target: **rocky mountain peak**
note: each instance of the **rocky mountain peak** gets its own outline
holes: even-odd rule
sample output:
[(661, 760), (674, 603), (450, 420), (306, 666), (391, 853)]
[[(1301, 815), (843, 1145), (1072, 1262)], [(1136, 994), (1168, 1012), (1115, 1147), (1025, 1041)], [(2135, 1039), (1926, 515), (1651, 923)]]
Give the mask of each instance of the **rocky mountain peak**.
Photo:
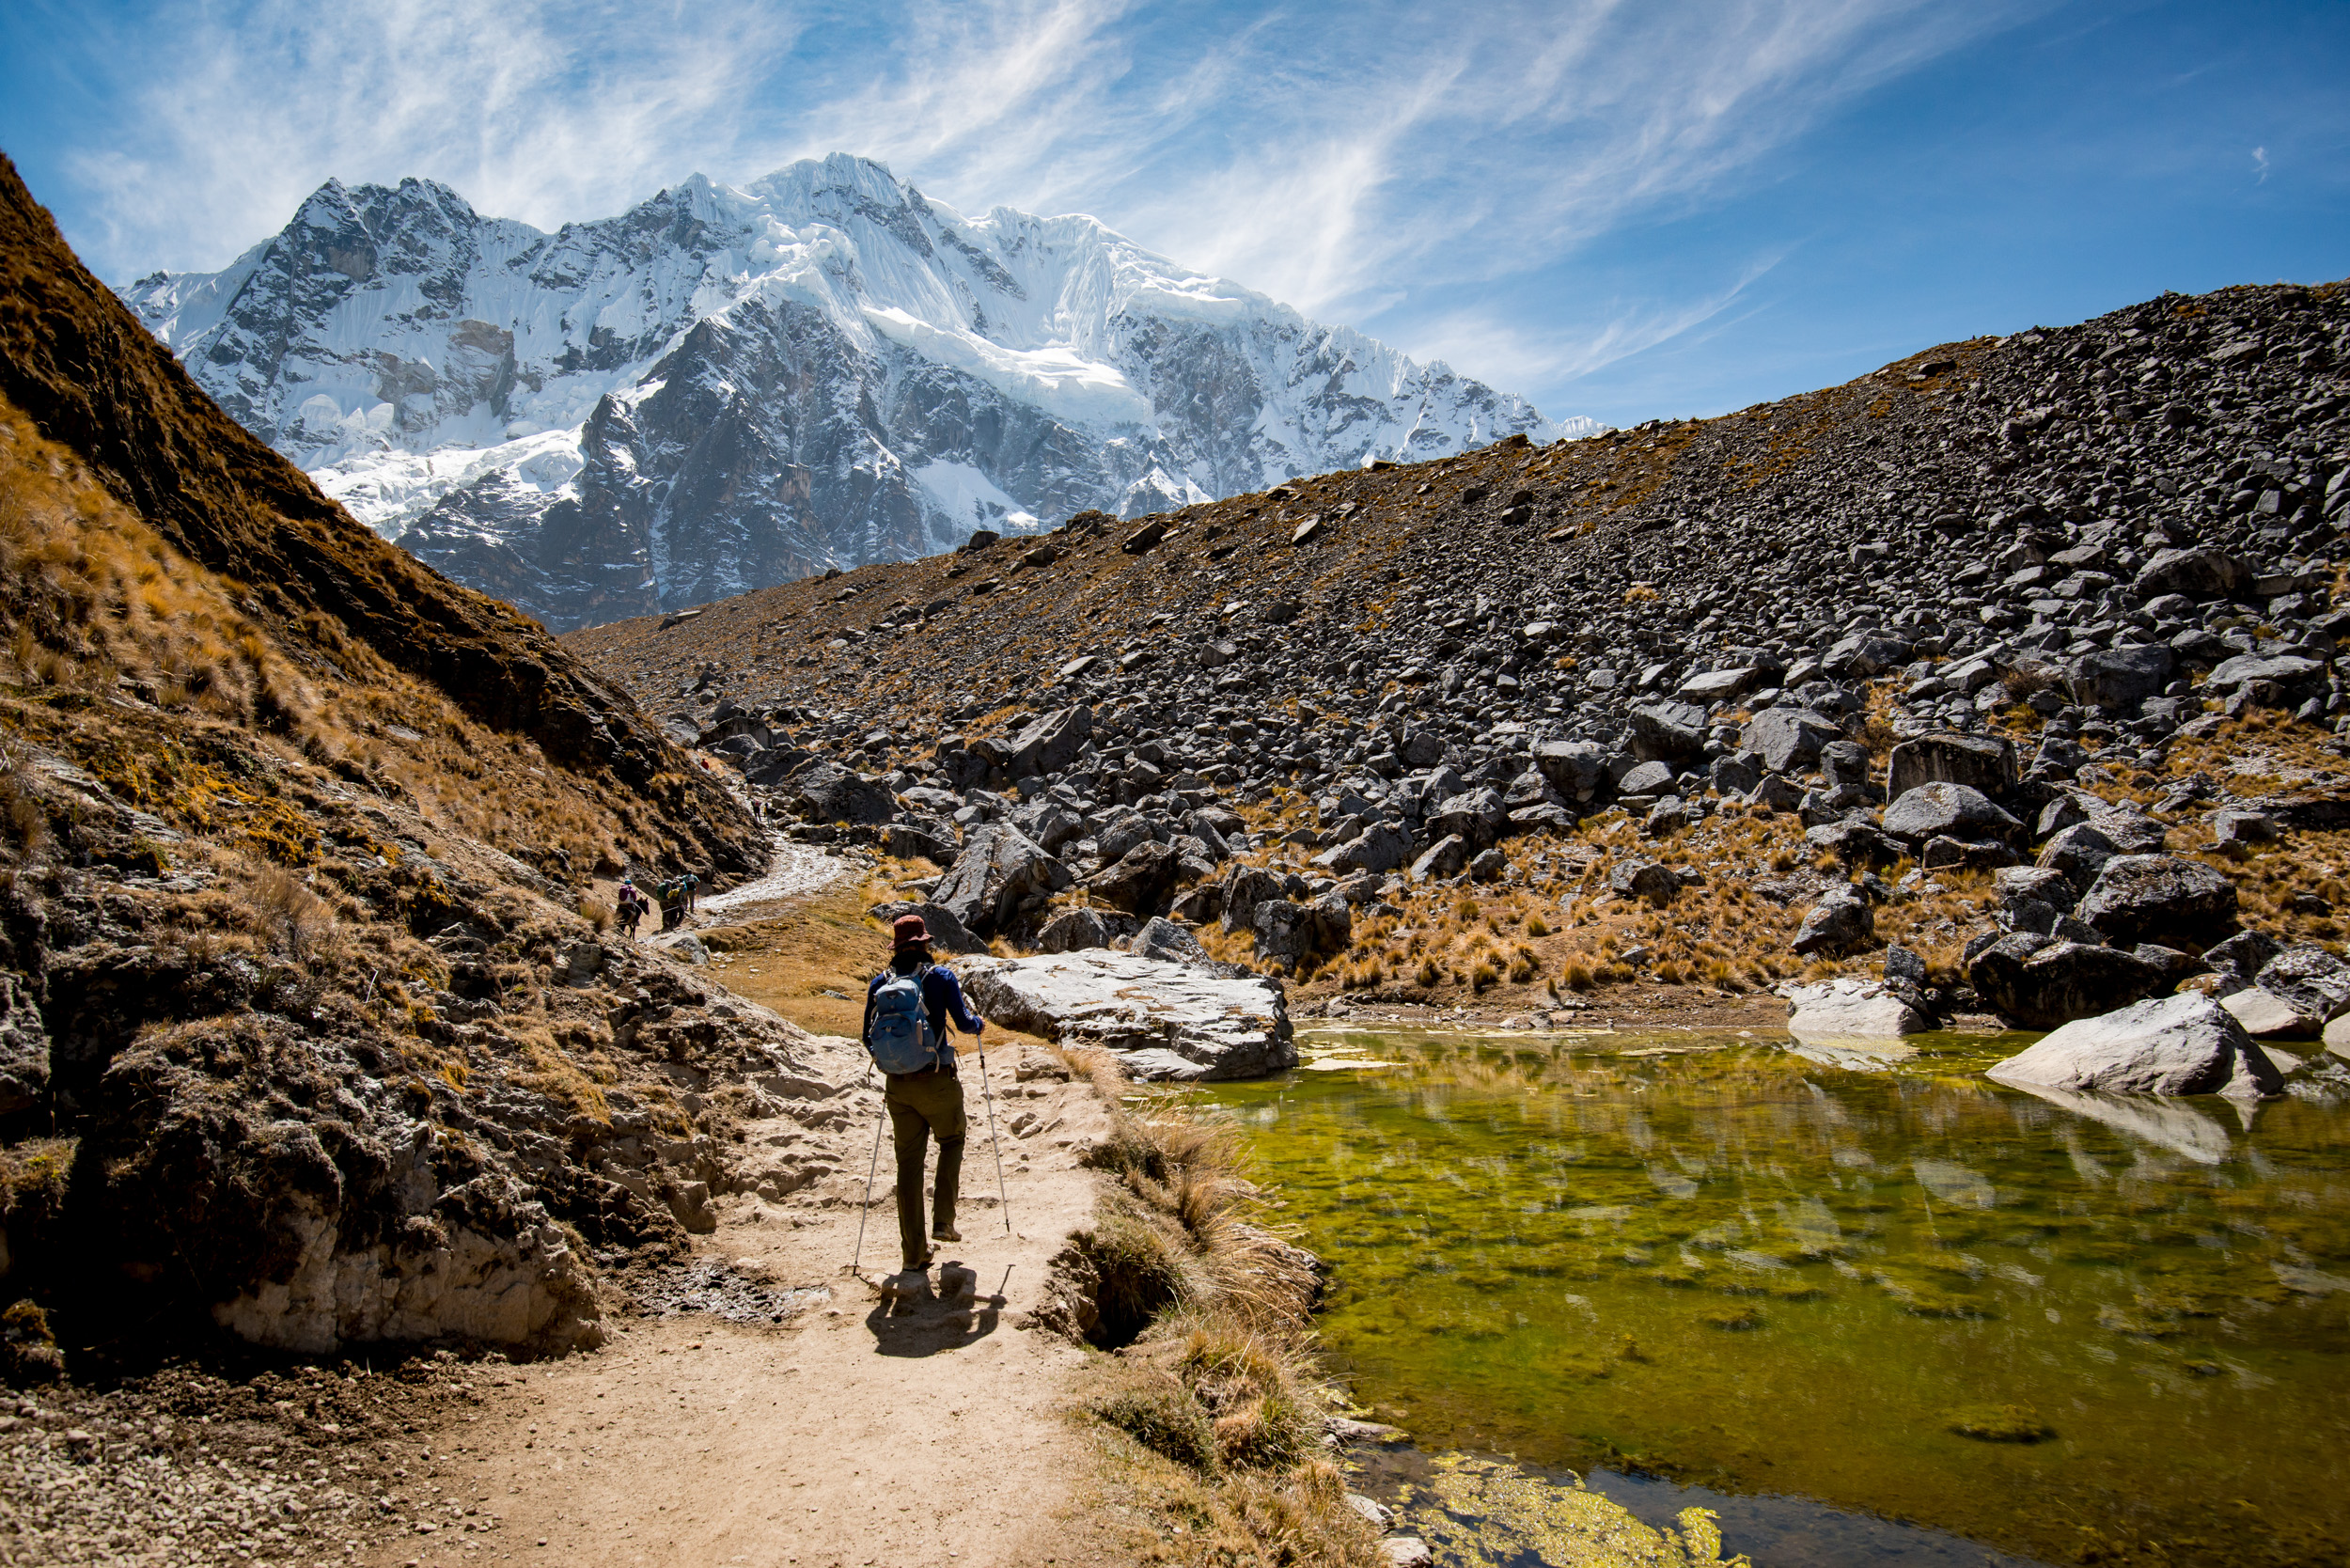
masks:
[(1086, 216), (1038, 217), (1001, 207), (968, 218), (868, 159), (839, 154), (788, 165), (740, 190), (696, 175), (614, 218), (543, 231), (478, 214), (459, 194), (431, 181), (320, 187), (283, 230), (217, 274), (149, 274), (122, 294), (230, 415), (299, 463), (356, 514), (457, 579), (498, 592), (556, 628), (668, 608), (862, 561), (912, 558), (958, 543), (978, 529), (1027, 533), (1089, 509), (1131, 516), (1371, 461), (1442, 456), (1512, 434), (1574, 434), (1518, 400), (1149, 253)]

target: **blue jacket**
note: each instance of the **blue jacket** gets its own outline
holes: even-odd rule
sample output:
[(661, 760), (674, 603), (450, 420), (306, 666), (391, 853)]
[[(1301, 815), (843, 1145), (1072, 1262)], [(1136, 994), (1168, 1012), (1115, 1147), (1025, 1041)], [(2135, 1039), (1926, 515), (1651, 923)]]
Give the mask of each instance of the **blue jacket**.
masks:
[[(969, 1010), (957, 978), (945, 965), (933, 964), (922, 979), (922, 996), (931, 1027), (940, 1043), (946, 1065), (951, 1068), (955, 1058), (947, 1021), (951, 1019), (955, 1027), (976, 1037), (980, 1029), (980, 1022)], [(869, 980), (867, 1003), (859, 1038), (869, 1043), (875, 997), (883, 982), (893, 974), (911, 974), (923, 960), (914, 954), (902, 954), (893, 958), (890, 966)]]

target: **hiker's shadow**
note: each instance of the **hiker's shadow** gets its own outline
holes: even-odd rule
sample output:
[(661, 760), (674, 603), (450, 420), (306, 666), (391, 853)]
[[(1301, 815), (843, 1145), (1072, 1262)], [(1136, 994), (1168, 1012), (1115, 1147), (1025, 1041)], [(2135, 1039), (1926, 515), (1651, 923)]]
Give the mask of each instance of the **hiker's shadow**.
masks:
[(875, 1338), (877, 1353), (886, 1356), (919, 1357), (970, 1345), (995, 1331), (1006, 1298), (1001, 1294), (977, 1297), (977, 1272), (960, 1263), (949, 1262), (941, 1266), (935, 1293), (926, 1285), (913, 1294), (885, 1294), (865, 1321)]

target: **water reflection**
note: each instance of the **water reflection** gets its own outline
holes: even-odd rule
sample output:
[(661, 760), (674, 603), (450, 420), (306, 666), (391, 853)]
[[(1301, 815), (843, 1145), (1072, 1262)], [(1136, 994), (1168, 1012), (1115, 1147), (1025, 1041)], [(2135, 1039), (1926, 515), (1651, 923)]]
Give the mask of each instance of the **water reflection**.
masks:
[(1323, 1333), (1360, 1397), (1437, 1446), (1512, 1453), (1532, 1464), (1639, 1471), (1731, 1493), (1788, 1495), (1906, 1518), (2033, 1557), (2209, 1563), (2339, 1560), (2350, 1518), (2336, 1458), (2350, 1432), (2343, 1355), (2350, 1340), (2350, 1119), (2333, 1105), (2280, 1101), (2240, 1132), (2210, 1114), (2220, 1103), (2126, 1100), (1997, 1087), (1979, 1075), (1999, 1043), (1928, 1037), (1915, 1057), (1852, 1070), (1782, 1049), (1733, 1043), (1636, 1057), (1569, 1042), (1499, 1043), (1397, 1035), (1351, 1041), (1358, 1055), (1400, 1066), (1216, 1088), (1212, 1098), (1238, 1111), (1308, 1242), (1338, 1265)]

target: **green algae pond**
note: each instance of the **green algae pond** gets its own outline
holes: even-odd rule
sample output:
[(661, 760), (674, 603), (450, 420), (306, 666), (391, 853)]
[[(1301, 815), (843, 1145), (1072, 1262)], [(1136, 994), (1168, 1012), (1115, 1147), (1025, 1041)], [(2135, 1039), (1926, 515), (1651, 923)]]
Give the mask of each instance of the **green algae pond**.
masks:
[[(2350, 1531), (2350, 1105), (2308, 1096), (2263, 1104), (2037, 1095), (1990, 1083), (1981, 1071), (2030, 1037), (1933, 1036), (1898, 1059), (1763, 1039), (1677, 1034), (1543, 1038), (1351, 1032), (1300, 1036), (1306, 1065), (1282, 1078), (1198, 1090), (1245, 1129), (1259, 1174), (1333, 1275), (1319, 1325), (1332, 1364), (1362, 1405), (1413, 1434), (1418, 1453), (1378, 1461), (1370, 1482), (1413, 1496), (1412, 1466), (1445, 1452), (1504, 1456), (1524, 1475), (1572, 1471), (1644, 1518), (1665, 1523), (1694, 1501), (1719, 1513), (1724, 1550), (1768, 1564), (2060, 1562), (2342, 1563)], [(1500, 1564), (1551, 1560), (1503, 1546), (1444, 1559)]]

